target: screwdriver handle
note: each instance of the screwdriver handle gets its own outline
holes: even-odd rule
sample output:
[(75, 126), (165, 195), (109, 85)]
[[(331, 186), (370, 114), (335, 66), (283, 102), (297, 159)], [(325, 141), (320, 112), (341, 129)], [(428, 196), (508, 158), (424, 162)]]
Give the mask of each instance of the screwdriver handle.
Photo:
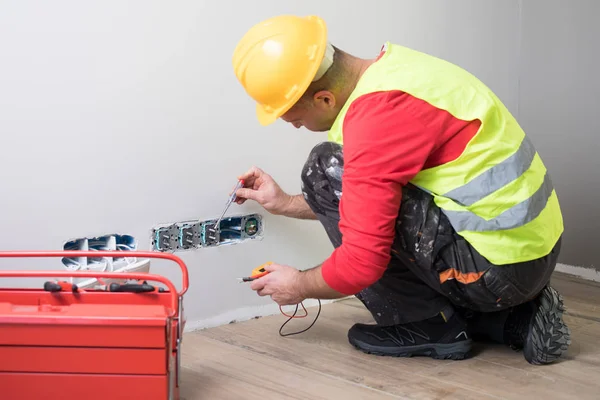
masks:
[(221, 215), (215, 223), (214, 226), (215, 230), (216, 229), (225, 215), (230, 205), (237, 199), (237, 195), (236, 194), (237, 190), (243, 187), (244, 185), (244, 180), (239, 180), (235, 186), (234, 187), (226, 203), (225, 208), (222, 213)]
[(229, 204), (237, 199), (237, 195), (236, 194), (237, 190), (244, 187), (244, 180), (239, 180), (235, 186), (232, 192), (232, 195), (230, 199)]

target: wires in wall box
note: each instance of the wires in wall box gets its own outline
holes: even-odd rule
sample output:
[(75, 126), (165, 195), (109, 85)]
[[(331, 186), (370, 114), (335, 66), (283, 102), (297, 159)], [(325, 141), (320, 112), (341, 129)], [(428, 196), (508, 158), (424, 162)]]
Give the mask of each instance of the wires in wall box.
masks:
[[(68, 251), (120, 251), (124, 252), (136, 250), (138, 245), (136, 240), (132, 235), (112, 234), (100, 235), (100, 236), (71, 239), (63, 244), (63, 250)], [(105, 270), (108, 264), (113, 264), (126, 260), (124, 259), (128, 256), (124, 253), (118, 256), (112, 257), (63, 257), (62, 261), (65, 267), (70, 270), (90, 269)]]
[[(126, 254), (137, 250), (138, 244), (134, 236), (123, 234), (107, 234), (98, 236), (78, 238), (69, 240), (63, 244), (63, 250), (68, 251), (82, 251), (92, 256), (72, 257), (63, 257), (62, 262), (66, 269), (70, 271), (124, 272), (148, 273), (150, 268), (150, 259), (145, 259), (139, 260), (131, 254)], [(95, 278), (81, 280), (71, 278), (71, 282), (82, 288), (89, 288), (99, 283)], [(110, 251), (123, 252), (115, 256), (106, 257), (96, 256), (93, 252), (99, 252), (101, 251)], [(123, 280), (106, 280), (106, 284), (115, 283), (123, 283)]]
[(153, 251), (164, 252), (189, 251), (209, 247), (237, 244), (250, 240), (259, 240), (263, 238), (264, 224), (261, 214), (251, 214), (247, 215), (237, 215), (223, 218), (215, 227), (216, 219), (202, 221), (194, 220), (158, 225), (151, 230), (151, 245)]

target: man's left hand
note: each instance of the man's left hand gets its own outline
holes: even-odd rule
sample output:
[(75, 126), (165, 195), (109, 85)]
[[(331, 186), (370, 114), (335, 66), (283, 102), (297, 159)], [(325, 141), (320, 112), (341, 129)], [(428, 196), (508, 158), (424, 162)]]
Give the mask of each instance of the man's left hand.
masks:
[(264, 267), (268, 274), (251, 282), (250, 288), (254, 290), (261, 296), (271, 296), (272, 300), (282, 306), (298, 304), (305, 300), (300, 291), (300, 271), (290, 266), (275, 264), (271, 264)]

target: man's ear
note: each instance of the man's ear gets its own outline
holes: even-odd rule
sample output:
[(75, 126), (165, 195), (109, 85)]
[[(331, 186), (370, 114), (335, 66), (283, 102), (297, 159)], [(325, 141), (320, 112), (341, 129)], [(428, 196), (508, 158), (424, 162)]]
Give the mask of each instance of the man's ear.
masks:
[(314, 101), (317, 107), (327, 109), (333, 109), (336, 104), (336, 100), (334, 94), (331, 92), (326, 90), (322, 90), (314, 94)]

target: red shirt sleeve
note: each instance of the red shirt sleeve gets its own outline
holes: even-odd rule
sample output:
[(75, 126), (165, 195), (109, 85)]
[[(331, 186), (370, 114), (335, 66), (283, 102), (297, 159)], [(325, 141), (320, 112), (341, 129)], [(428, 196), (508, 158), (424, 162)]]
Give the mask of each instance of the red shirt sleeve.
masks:
[(376, 282), (383, 274), (391, 258), (390, 251), (395, 235), (395, 224), (401, 203), (402, 187), (408, 182), (423, 168), (431, 153), (439, 147), (441, 128), (438, 123), (432, 124), (430, 117), (440, 116), (441, 111), (426, 103), (403, 92), (394, 91), (369, 94), (355, 100), (343, 120), (344, 142), (344, 167), (339, 225), (343, 242), (322, 265), (322, 275), (327, 284), (335, 290), (344, 294), (354, 294)]

